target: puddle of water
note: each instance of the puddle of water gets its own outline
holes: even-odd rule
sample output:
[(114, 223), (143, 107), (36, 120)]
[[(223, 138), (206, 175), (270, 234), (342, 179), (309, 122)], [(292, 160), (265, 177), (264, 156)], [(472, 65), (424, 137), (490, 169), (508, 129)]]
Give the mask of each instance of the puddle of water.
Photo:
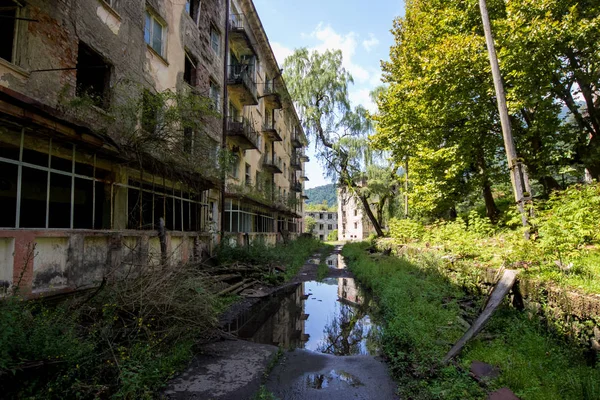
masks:
[(343, 256), (340, 254), (333, 254), (326, 258), (326, 263), (330, 268), (335, 269), (345, 269), (346, 265)]
[(299, 284), (286, 292), (259, 302), (247, 313), (239, 318), (227, 327), (229, 331), (237, 334), (240, 338), (259, 343), (278, 345), (288, 349), (299, 348), (334, 355), (375, 355), (379, 353), (379, 328), (372, 320), (370, 314), (372, 301), (369, 296), (365, 296), (353, 278), (328, 278), (321, 282), (313, 281)]
[(351, 374), (344, 371), (339, 371), (333, 370), (326, 374), (310, 374), (306, 375), (306, 387), (314, 389), (323, 389), (329, 387), (332, 383), (342, 382), (347, 384), (353, 387), (363, 386), (363, 383), (357, 378)]

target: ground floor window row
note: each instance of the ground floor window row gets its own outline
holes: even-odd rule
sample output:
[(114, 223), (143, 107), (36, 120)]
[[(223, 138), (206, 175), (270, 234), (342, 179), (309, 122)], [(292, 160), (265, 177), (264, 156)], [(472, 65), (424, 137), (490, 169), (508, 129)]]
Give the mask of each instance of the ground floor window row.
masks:
[(217, 208), (216, 202), (210, 202), (207, 190), (194, 192), (177, 183), (169, 183), (165, 180), (154, 178), (152, 183), (142, 182), (130, 179), (125, 183), (116, 183), (109, 162), (85, 151), (72, 144), (58, 143), (51, 138), (41, 137), (28, 130), (15, 131), (0, 127), (0, 211), (0, 228), (87, 229), (158, 229), (160, 217), (164, 218), (167, 230), (192, 231), (209, 231), (214, 224), (216, 228)]
[(295, 233), (299, 232), (299, 225), (298, 220), (290, 218), (275, 217), (275, 213), (265, 211), (259, 207), (252, 206), (245, 204), (241, 201), (228, 199), (225, 204), (224, 223), (225, 221), (225, 230), (230, 233), (274, 233), (286, 231)]

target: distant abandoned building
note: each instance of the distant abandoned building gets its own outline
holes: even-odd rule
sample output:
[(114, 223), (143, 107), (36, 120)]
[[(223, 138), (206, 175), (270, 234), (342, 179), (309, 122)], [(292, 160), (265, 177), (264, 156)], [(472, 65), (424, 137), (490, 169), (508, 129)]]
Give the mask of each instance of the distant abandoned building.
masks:
[(305, 211), (304, 217), (310, 217), (314, 219), (316, 223), (313, 233), (318, 239), (323, 241), (328, 240), (328, 236), (336, 230), (338, 229), (338, 215), (336, 212), (318, 211)]
[(372, 234), (376, 232), (373, 225), (365, 213), (362, 205), (359, 200), (344, 188), (338, 188), (338, 218), (340, 222), (340, 228), (338, 231), (338, 240), (343, 241), (361, 241), (368, 238)]
[(92, 285), (121, 267), (137, 268), (160, 263), (187, 262), (209, 252), (224, 235), (237, 242), (262, 238), (271, 244), (302, 231), (303, 168), (306, 139), (252, 0), (210, 1), (139, 0), (80, 0), (76, 2), (33, 0), (0, 0), (2, 40), (0, 44), (0, 263), (0, 285), (5, 288), (18, 284), (26, 295), (68, 291)]

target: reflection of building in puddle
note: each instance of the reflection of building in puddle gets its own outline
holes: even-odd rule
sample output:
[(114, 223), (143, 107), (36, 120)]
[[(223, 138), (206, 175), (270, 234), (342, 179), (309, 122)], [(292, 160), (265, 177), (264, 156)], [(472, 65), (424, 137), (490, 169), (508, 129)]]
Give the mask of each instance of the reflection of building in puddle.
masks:
[(315, 389), (321, 389), (329, 387), (332, 384), (342, 382), (354, 387), (362, 386), (363, 385), (358, 378), (344, 371), (337, 371), (333, 370), (326, 374), (310, 374), (306, 376), (306, 381), (307, 387)]
[(345, 269), (346, 265), (343, 256), (340, 254), (334, 254), (326, 258), (326, 263), (330, 268), (339, 269)]
[(237, 331), (239, 337), (258, 343), (264, 343), (276, 345), (286, 348), (294, 348), (301, 347), (308, 339), (308, 335), (305, 334), (305, 322), (308, 317), (304, 312), (304, 303), (305, 299), (304, 290), (304, 282), (296, 287), (293, 292), (282, 296), (274, 296), (268, 301), (260, 303), (247, 313), (249, 318), (246, 322), (241, 325)]
[(344, 301), (353, 305), (358, 305), (362, 304), (364, 300), (360, 293), (355, 281), (353, 278), (338, 278), (338, 297), (340, 301)]

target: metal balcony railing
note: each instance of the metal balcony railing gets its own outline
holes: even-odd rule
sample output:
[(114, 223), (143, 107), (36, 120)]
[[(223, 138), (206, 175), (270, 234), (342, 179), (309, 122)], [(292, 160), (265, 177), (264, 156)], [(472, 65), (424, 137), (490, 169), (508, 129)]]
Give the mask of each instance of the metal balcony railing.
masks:
[(228, 137), (232, 138), (243, 149), (258, 149), (258, 145), (259, 141), (258, 137), (258, 133), (253, 130), (251, 124), (245, 119), (239, 120), (229, 117), (227, 121), (227, 129), (226, 133)]
[(253, 66), (246, 64), (239, 64), (235, 65), (230, 65), (228, 68), (228, 85), (243, 85), (251, 94), (253, 99), (257, 99), (257, 87), (254, 81), (253, 72)]

